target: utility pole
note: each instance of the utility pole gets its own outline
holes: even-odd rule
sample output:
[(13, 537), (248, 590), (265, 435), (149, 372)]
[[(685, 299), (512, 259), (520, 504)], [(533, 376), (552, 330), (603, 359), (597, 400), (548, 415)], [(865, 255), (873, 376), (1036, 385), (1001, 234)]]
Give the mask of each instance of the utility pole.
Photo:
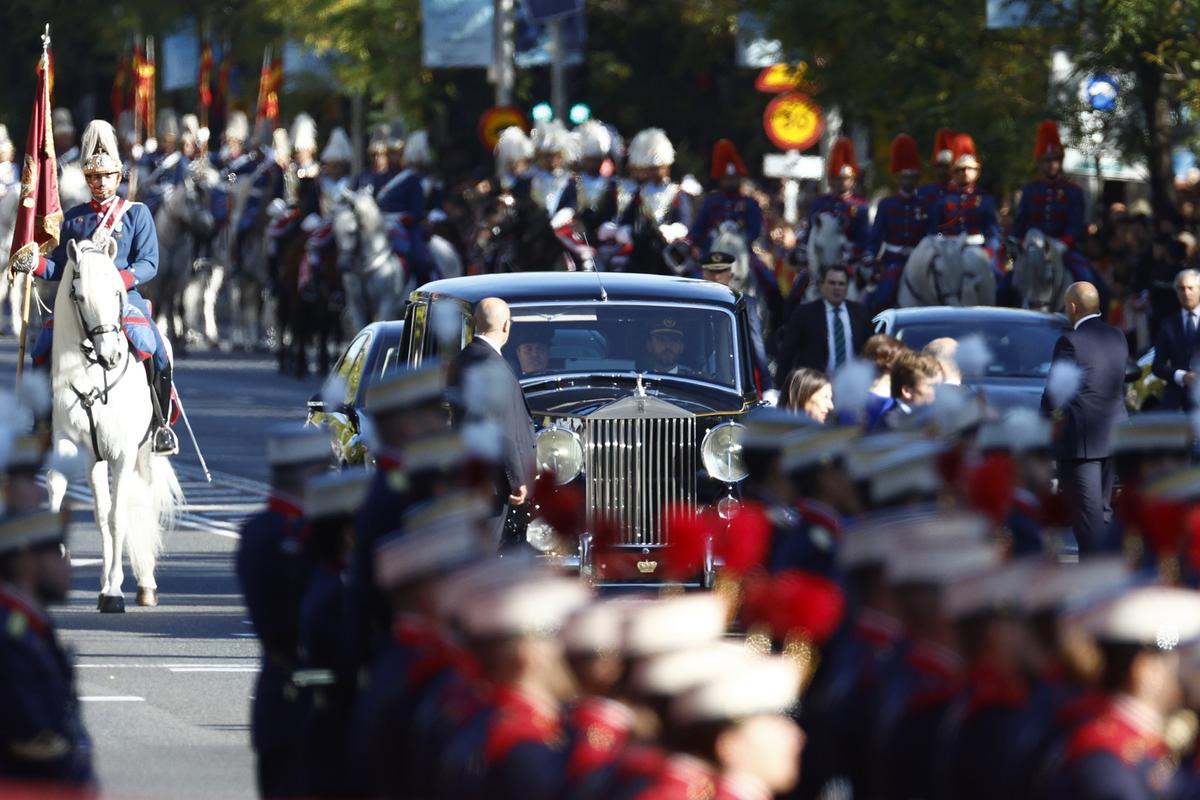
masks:
[(495, 62), (494, 68), (496, 83), (495, 103), (498, 107), (512, 105), (515, 80), (515, 0), (494, 0), (495, 34), (494, 54)]
[(551, 104), (556, 119), (566, 122), (567, 111), (565, 93), (565, 50), (563, 32), (563, 16), (559, 15), (549, 20), (548, 24), (551, 37)]

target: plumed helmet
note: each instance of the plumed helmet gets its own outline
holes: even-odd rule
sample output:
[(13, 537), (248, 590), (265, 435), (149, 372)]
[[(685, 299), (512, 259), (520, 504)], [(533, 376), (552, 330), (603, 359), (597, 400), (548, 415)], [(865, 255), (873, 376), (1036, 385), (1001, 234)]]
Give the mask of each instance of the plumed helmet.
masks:
[(1057, 124), (1054, 120), (1043, 120), (1039, 125), (1037, 132), (1035, 146), (1035, 158), (1039, 160), (1046, 158), (1062, 159), (1064, 153), (1064, 148), (1061, 141)]
[(417, 130), (410, 134), (405, 141), (404, 150), (404, 162), (419, 166), (429, 166), (433, 161), (433, 154), (430, 146), (427, 130)]
[(276, 157), (290, 158), (292, 150), (290, 137), (288, 133), (287, 129), (281, 127), (274, 130), (272, 137), (272, 149), (274, 150)]
[(952, 145), (953, 155), (953, 164), (955, 168), (966, 167), (978, 168), (980, 163), (973, 138), (968, 133), (955, 133)]
[(116, 134), (111, 124), (103, 120), (92, 120), (84, 130), (81, 148), (81, 159), (84, 175), (120, 172), (122, 168)]
[(717, 178), (736, 175), (746, 177), (748, 171), (734, 143), (728, 139), (721, 139), (715, 143), (712, 153), (711, 178)]
[(953, 142), (955, 137), (955, 133), (951, 128), (944, 127), (938, 129), (935, 134), (933, 152), (931, 159), (931, 163), (947, 165), (953, 162), (954, 158), (953, 147)]
[(673, 164), (675, 159), (675, 151), (671, 142), (663, 130), (659, 128), (647, 128), (636, 134), (630, 143), (628, 153), (628, 166), (642, 168), (649, 167), (668, 166)]
[(317, 151), (317, 126), (312, 117), (302, 112), (294, 119), (290, 133), (290, 138), (293, 152), (304, 150)]
[(247, 116), (243, 111), (235, 110), (230, 114), (225, 127), (224, 134), (224, 138), (229, 141), (234, 141), (243, 142), (247, 140), (250, 132), (249, 123)]
[(841, 136), (834, 141), (828, 159), (828, 165), (827, 174), (831, 180), (838, 177), (855, 176), (860, 173), (856, 162), (853, 142), (847, 137)]
[(373, 126), (368, 145), (368, 152), (386, 152), (389, 146), (390, 130), (387, 124), (382, 123)]
[(180, 125), (182, 132), (189, 133), (198, 138), (200, 129), (199, 118), (194, 114), (189, 113), (180, 116)]
[(76, 131), (70, 110), (64, 107), (60, 107), (53, 110), (52, 115), (52, 123), (55, 134), (61, 134), (74, 135)]
[(502, 171), (515, 161), (531, 159), (534, 153), (533, 143), (520, 127), (510, 126), (500, 133), (495, 150), (497, 165)]
[(577, 140), (581, 158), (592, 159), (602, 159), (608, 157), (612, 151), (613, 139), (611, 131), (603, 124), (596, 120), (592, 119), (586, 121), (577, 127), (574, 132)]
[(402, 150), (405, 145), (405, 139), (407, 128), (402, 119), (394, 119), (389, 124), (389, 138), (388, 143), (389, 149), (396, 151)]
[(536, 126), (531, 137), (536, 153), (543, 153), (562, 154), (568, 161), (572, 160), (575, 152), (575, 142), (573, 138), (560, 121), (554, 120), (547, 122), (539, 122)]
[(348, 136), (344, 129), (337, 126), (331, 133), (325, 149), (321, 153), (320, 160), (324, 162), (337, 162), (350, 163), (353, 159), (353, 149)]
[(135, 135), (133, 114), (131, 110), (125, 110), (117, 117), (116, 128), (120, 141), (130, 145), (134, 144)]
[(180, 128), (179, 117), (173, 109), (166, 108), (159, 111), (157, 118), (156, 134), (159, 139), (164, 138), (169, 136), (178, 137), (180, 133)]
[(893, 175), (905, 172), (919, 172), (921, 167), (916, 140), (912, 136), (903, 133), (898, 135), (892, 140), (891, 147), (890, 170)]

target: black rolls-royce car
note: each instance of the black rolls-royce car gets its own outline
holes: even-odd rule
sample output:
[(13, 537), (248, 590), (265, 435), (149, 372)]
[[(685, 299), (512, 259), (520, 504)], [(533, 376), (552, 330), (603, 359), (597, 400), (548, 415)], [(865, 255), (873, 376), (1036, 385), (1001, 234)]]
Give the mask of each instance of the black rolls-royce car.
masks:
[[(580, 538), (578, 557), (582, 572), (607, 580), (656, 580), (654, 550), (666, 544), (660, 513), (665, 506), (715, 504), (720, 511), (745, 473), (740, 458), (739, 417), (761, 402), (752, 371), (746, 303), (740, 295), (716, 283), (659, 276), (585, 272), (504, 274), (440, 280), (420, 287), (409, 298), (401, 350), (413, 367), (434, 356), (451, 361), (473, 336), (473, 305), (492, 295), (510, 304), (513, 322), (504, 354), (518, 375), (536, 423), (538, 468), (552, 473), (561, 485), (578, 480), (585, 493), (589, 525), (602, 518), (618, 521), (624, 536), (618, 547), (593, 555), (588, 535)], [(557, 538), (544, 525), (530, 525), (529, 540), (538, 549), (552, 549)]]

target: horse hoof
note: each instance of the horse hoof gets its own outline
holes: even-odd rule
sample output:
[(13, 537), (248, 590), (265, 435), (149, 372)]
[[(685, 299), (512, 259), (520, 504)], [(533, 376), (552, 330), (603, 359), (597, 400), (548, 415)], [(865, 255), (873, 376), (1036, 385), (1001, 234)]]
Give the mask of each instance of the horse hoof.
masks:
[(158, 593), (156, 588), (149, 588), (139, 587), (136, 598), (137, 605), (145, 607), (156, 607), (158, 604)]
[(101, 613), (125, 613), (125, 603), (122, 595), (101, 595), (98, 608)]

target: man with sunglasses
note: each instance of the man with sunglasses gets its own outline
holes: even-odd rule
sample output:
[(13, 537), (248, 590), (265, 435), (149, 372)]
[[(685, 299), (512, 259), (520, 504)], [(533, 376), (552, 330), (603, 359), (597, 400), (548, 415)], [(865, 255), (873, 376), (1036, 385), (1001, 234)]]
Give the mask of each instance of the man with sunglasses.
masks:
[[(155, 454), (170, 455), (178, 453), (178, 440), (169, 425), (172, 391), (172, 367), (159, 331), (152, 321), (149, 306), (137, 288), (157, 275), (159, 263), (159, 248), (153, 216), (146, 206), (117, 196), (123, 170), (115, 132), (110, 124), (102, 120), (93, 120), (84, 131), (82, 143), (82, 165), (93, 199), (67, 211), (63, 219), (59, 246), (47, 257), (39, 257), (34, 251), (26, 251), (13, 260), (11, 269), (22, 274), (30, 272), (44, 280), (59, 281), (68, 262), (67, 245), (70, 240), (101, 242), (111, 238), (118, 244), (114, 262), (124, 282), (128, 303), (122, 317), (122, 325), (138, 357), (146, 361), (155, 417), (152, 441)], [(35, 344), (32, 355), (35, 365), (47, 358), (52, 338), (49, 323)]]

